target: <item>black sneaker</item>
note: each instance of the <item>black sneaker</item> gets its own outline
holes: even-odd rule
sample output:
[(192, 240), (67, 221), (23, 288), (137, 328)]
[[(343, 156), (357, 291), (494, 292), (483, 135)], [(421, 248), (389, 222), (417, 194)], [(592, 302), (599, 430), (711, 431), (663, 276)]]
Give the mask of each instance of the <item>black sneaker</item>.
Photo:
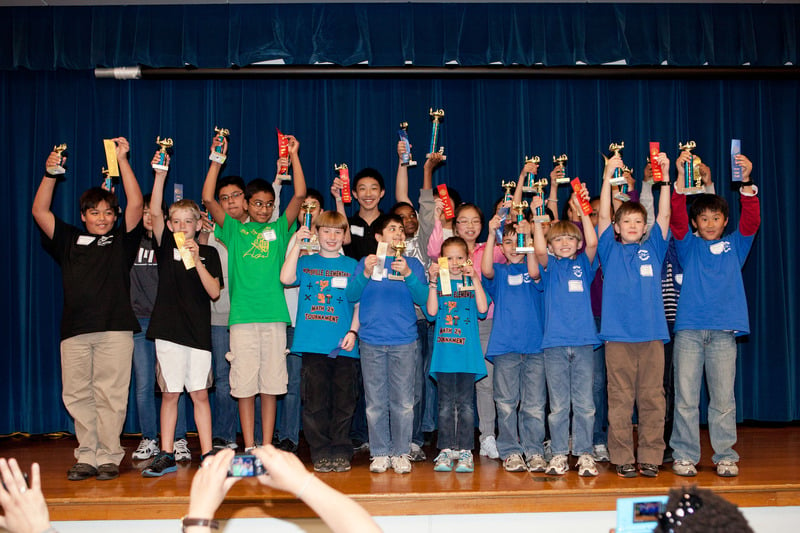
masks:
[(645, 477), (653, 478), (657, 477), (659, 472), (659, 468), (657, 465), (646, 463), (639, 463), (638, 468), (639, 474)]
[(119, 477), (119, 466), (113, 463), (106, 463), (98, 466), (97, 471), (97, 480), (102, 481), (111, 480)]
[(150, 464), (149, 466), (142, 471), (142, 477), (160, 477), (168, 473), (172, 473), (177, 471), (177, 464), (173, 454), (162, 451)]
[(298, 449), (298, 445), (293, 442), (289, 439), (282, 439), (276, 447), (281, 450), (286, 451), (291, 453), (295, 453)]
[(97, 476), (98, 471), (95, 467), (89, 464), (80, 462), (73, 465), (68, 471), (68, 480), (73, 481), (78, 481), (88, 479)]
[(321, 473), (325, 473), (332, 472), (334, 468), (333, 464), (330, 459), (326, 458), (321, 458), (313, 462), (313, 467), (314, 471)]
[(616, 468), (617, 475), (624, 478), (630, 478), (637, 477), (637, 473), (636, 468), (633, 464), (623, 464), (621, 465), (617, 465)]
[(212, 440), (212, 444), (213, 448), (217, 450), (221, 450), (226, 448), (230, 448), (235, 450), (238, 446), (236, 442), (226, 441), (228, 440), (218, 437), (214, 437)]
[(351, 470), (351, 464), (349, 460), (345, 457), (335, 457), (332, 462), (332, 468), (334, 472), (346, 472)]

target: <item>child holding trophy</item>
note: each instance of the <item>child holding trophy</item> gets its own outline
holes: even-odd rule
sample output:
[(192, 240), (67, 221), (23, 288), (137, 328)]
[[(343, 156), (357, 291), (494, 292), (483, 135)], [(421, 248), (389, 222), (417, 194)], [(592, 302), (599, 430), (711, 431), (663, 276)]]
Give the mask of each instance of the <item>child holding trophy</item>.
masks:
[[(672, 213), (671, 226), (684, 276), (674, 329), (675, 419), (670, 445), (674, 454), (673, 472), (682, 476), (696, 476), (700, 454), (699, 429), (699, 393), (705, 370), (709, 391), (709, 427), (717, 475), (724, 477), (738, 476), (738, 455), (732, 446), (736, 443), (736, 409), (734, 390), (737, 351), (735, 337), (749, 333), (749, 318), (741, 271), (760, 224), (760, 206), (757, 194), (758, 190), (751, 180), (752, 164), (744, 155), (735, 155), (735, 162), (742, 170), (742, 179), (739, 190), (742, 210), (738, 228), (730, 234), (722, 236), (728, 221), (728, 204), (722, 197), (706, 194), (695, 196), (687, 219), (683, 164), (691, 161), (691, 155), (683, 151), (676, 162), (678, 173), (672, 199)], [(689, 232), (689, 219), (696, 232)]]
[[(452, 237), (443, 242), (440, 261), (431, 264), (429, 271), (429, 287), (426, 310), (427, 314), (436, 319), (434, 347), (430, 371), (430, 376), (437, 381), (439, 396), (439, 423), (438, 446), (441, 451), (435, 460), (434, 471), (448, 472), (453, 470), (453, 460), (457, 459), (455, 471), (461, 473), (473, 472), (474, 423), (473, 394), (475, 381), (484, 377), (486, 373), (482, 350), (478, 341), (478, 320), (486, 315), (488, 308), (487, 297), (476, 270), (468, 259), (469, 252), (466, 243), (459, 237)], [(467, 278), (471, 278), (472, 283), (468, 291)]]

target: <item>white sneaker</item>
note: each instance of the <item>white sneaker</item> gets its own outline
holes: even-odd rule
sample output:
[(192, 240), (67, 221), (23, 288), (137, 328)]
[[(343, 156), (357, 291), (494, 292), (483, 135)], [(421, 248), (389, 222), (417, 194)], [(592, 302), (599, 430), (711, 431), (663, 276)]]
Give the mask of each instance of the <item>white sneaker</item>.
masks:
[(400, 474), (405, 474), (410, 473), (412, 469), (412, 465), (410, 459), (408, 455), (392, 456), (391, 459), (391, 465), (395, 473)]
[(691, 461), (685, 460), (678, 460), (673, 463), (672, 469), (675, 474), (686, 477), (693, 477), (697, 475), (697, 471), (695, 465)]
[(567, 473), (569, 469), (567, 455), (554, 455), (550, 461), (547, 468), (546, 473), (550, 475), (563, 475)]
[(391, 465), (391, 459), (387, 456), (377, 456), (372, 459), (370, 466), (370, 472), (377, 473), (382, 473), (386, 472)]
[(157, 439), (151, 439), (143, 438), (140, 442), (137, 448), (132, 455), (132, 459), (137, 460), (146, 460), (159, 454), (160, 450)]
[(729, 460), (721, 460), (716, 466), (717, 475), (721, 477), (735, 477), (739, 475), (739, 470), (736, 462)]
[(496, 443), (495, 437), (490, 435), (483, 439), (480, 444), (480, 456), (487, 456), (491, 459), (499, 459), (499, 454)]
[(598, 475), (598, 471), (596, 467), (595, 459), (592, 454), (582, 454), (579, 458), (576, 467), (577, 467), (579, 476), (586, 477), (593, 477)]
[(527, 467), (530, 472), (534, 472), (538, 473), (545, 472), (547, 468), (548, 464), (544, 457), (541, 455), (536, 454), (527, 459)]
[(192, 457), (191, 452), (188, 447), (188, 443), (186, 439), (177, 439), (174, 444), (174, 451), (173, 449), (174, 457), (176, 462), (182, 462), (191, 461)]
[(522, 472), (527, 471), (527, 466), (521, 455), (516, 453), (507, 457), (503, 462), (503, 467), (506, 471), (511, 472)]
[(596, 462), (609, 462), (610, 460), (609, 452), (605, 444), (596, 444), (593, 448), (593, 457)]

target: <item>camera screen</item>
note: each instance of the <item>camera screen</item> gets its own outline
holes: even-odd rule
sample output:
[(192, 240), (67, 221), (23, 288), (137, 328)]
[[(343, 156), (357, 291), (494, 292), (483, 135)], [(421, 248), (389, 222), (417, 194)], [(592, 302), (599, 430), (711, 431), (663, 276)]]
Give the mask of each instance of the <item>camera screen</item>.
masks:
[(660, 512), (662, 512), (662, 503), (658, 501), (653, 501), (649, 502), (638, 502), (634, 503), (633, 523), (650, 522), (655, 522)]
[(235, 455), (232, 461), (229, 470), (229, 476), (234, 477), (250, 477), (260, 475), (265, 473), (265, 470), (259, 459), (252, 455)]

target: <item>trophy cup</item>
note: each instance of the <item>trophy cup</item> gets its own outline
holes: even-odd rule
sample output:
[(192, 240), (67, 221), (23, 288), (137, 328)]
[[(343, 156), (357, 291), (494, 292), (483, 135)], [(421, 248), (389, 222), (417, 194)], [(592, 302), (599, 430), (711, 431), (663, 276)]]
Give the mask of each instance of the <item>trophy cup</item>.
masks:
[(691, 195), (703, 193), (705, 189), (702, 184), (702, 178), (700, 174), (700, 165), (702, 162), (700, 158), (690, 152), (696, 148), (696, 142), (692, 140), (685, 143), (679, 143), (679, 150), (689, 152), (691, 157), (690, 161), (684, 162), (683, 166), (684, 172), (684, 194)]
[[(522, 233), (518, 231), (517, 234), (517, 240), (516, 253), (527, 253), (535, 251), (529, 243), (526, 242), (526, 236)], [(521, 203), (512, 205), (517, 214), (517, 224), (521, 223), (524, 218), (523, 212), (528, 206), (528, 201), (522, 201)]]
[(228, 129), (222, 128), (215, 126), (214, 129), (217, 136), (217, 140), (222, 144), (216, 146), (209, 156), (209, 160), (220, 164), (224, 163), (226, 159), (226, 155), (223, 154), (223, 143), (225, 139), (230, 133)]
[(341, 165), (334, 165), (334, 169), (338, 172), (338, 176), (342, 184), (341, 194), (341, 198), (343, 202), (348, 204), (352, 202), (351, 189), (350, 185), (349, 172), (348, 167), (346, 163), (342, 163)]
[(513, 181), (506, 182), (505, 180), (501, 180), (501, 187), (505, 189), (503, 204), (498, 210), (497, 213), (500, 217), (500, 226), (496, 232), (496, 242), (501, 244), (503, 236), (503, 229), (510, 209), (504, 205), (513, 200), (513, 196), (511, 192), (516, 186), (515, 182)]
[(462, 282), (461, 291), (473, 291), (475, 290), (473, 282), (472, 277), (465, 274), (462, 267), (474, 265), (472, 259), (468, 259), (463, 263), (461, 264), (462, 270)]
[[(614, 198), (624, 202), (630, 201), (630, 197), (628, 193), (629, 186), (627, 180), (618, 186), (618, 190), (614, 196)], [(633, 175), (633, 170), (627, 166), (623, 166), (622, 170), (623, 178), (625, 173)]]
[(408, 122), (401, 122), (398, 132), (400, 140), (404, 143), (405, 147), (405, 151), (402, 155), (401, 160), (401, 165), (404, 166), (413, 167), (417, 165), (417, 162), (413, 160), (411, 152), (411, 148), (408, 135)]
[[(525, 193), (533, 193), (535, 190), (536, 174), (532, 173), (527, 173), (526, 179), (523, 183), (522, 191)], [(540, 160), (540, 156), (535, 156), (531, 158), (525, 156), (524, 164), (533, 163), (539, 164)]]
[(554, 168), (559, 167), (564, 171), (564, 176), (556, 179), (556, 184), (566, 184), (570, 182), (570, 178), (566, 177), (566, 166), (568, 159), (568, 157), (565, 153), (557, 157), (554, 154), (553, 159)]
[(152, 168), (156, 170), (160, 170), (167, 171), (169, 168), (166, 161), (167, 149), (171, 148), (174, 144), (171, 138), (160, 139), (160, 135), (155, 142), (160, 146), (159, 157), (158, 163), (152, 164)]
[(65, 168), (63, 167), (64, 159), (63, 152), (67, 149), (67, 145), (64, 143), (54, 146), (53, 151), (59, 155), (59, 161), (57, 165), (48, 167), (46, 169), (47, 173), (53, 175), (63, 175), (65, 172)]
[[(621, 169), (615, 167), (614, 172), (614, 176), (609, 180), (611, 185), (616, 186), (622, 185), (626, 183), (626, 181), (624, 177)], [(624, 148), (624, 141), (619, 143), (613, 143), (609, 145), (609, 150), (612, 151), (614, 156), (620, 155), (620, 151)]]
[[(304, 224), (310, 231), (312, 217), (311, 212), (319, 206), (314, 200), (306, 200), (301, 206), (301, 208), (304, 212)], [(316, 234), (312, 234), (311, 238), (304, 238), (301, 242), (299, 247), (301, 251), (314, 252), (319, 251), (320, 247)]]
[[(405, 241), (398, 241), (390, 244), (391, 248), (395, 251), (395, 259), (399, 259), (402, 255), (406, 248), (406, 244)], [(392, 270), (392, 272), (388, 275), (388, 279), (395, 280), (399, 280), (404, 281), (405, 277), (399, 272)]]
[(544, 205), (544, 198), (543, 189), (548, 184), (548, 180), (546, 178), (542, 178), (534, 183), (535, 195), (542, 199), (542, 204), (534, 208), (534, 212), (533, 221), (536, 222), (545, 223), (550, 221), (550, 217), (546, 213)]
[(438, 153), (442, 154), (442, 161), (446, 160), (446, 156), (444, 154), (444, 147), (439, 147), (437, 151), (438, 134), (441, 122), (445, 114), (443, 109), (434, 110), (430, 107), (429, 114), (432, 120), (432, 128), (429, 152), (426, 157), (430, 157), (434, 152), (438, 151)]

